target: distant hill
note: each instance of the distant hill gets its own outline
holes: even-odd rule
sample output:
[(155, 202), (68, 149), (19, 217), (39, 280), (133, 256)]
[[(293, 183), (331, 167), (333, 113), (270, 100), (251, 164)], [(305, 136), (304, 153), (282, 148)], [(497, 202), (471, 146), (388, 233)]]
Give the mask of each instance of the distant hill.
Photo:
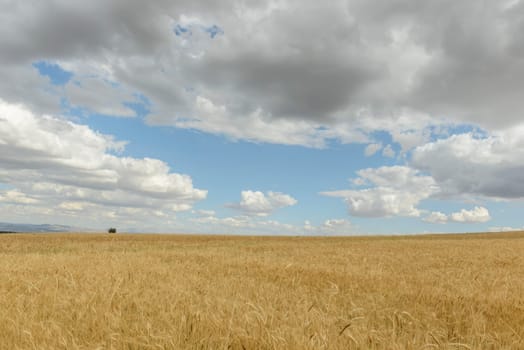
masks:
[(45, 224), (24, 224), (8, 223), (4, 223), (0, 222), (0, 233), (6, 233), (29, 232), (61, 232), (84, 231), (81, 229), (70, 226), (63, 225)]

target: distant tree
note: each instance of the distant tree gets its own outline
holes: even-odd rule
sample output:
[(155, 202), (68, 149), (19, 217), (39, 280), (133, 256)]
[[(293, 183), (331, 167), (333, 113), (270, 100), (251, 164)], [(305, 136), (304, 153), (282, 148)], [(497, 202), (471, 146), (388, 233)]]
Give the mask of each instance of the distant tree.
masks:
[(116, 228), (109, 228), (108, 231), (109, 234), (113, 234), (118, 232), (117, 231)]

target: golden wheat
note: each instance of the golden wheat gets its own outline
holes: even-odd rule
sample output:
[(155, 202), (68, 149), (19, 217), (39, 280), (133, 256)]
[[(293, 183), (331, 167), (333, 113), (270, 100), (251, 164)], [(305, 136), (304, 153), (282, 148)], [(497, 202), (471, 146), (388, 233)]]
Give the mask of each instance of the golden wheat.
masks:
[(159, 235), (25, 234), (0, 236), (0, 349), (524, 349), (524, 233), (478, 235), (348, 238), (292, 238)]

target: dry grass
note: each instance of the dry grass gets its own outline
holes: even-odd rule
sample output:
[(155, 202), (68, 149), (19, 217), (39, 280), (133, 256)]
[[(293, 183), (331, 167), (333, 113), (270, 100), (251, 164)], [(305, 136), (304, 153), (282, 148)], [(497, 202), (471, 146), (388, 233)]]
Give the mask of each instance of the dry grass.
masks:
[(524, 349), (524, 233), (506, 234), (379, 238), (292, 238), (143, 235), (0, 235), (0, 348), (8, 349)]

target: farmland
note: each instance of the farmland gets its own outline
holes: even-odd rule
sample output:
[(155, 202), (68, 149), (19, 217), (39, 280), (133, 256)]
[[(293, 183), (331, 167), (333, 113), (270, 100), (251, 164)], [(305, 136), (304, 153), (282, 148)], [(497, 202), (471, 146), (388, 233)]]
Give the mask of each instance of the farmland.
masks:
[(0, 349), (524, 349), (524, 232), (489, 234), (334, 238), (292, 237), (247, 237), (172, 235), (0, 234)]

